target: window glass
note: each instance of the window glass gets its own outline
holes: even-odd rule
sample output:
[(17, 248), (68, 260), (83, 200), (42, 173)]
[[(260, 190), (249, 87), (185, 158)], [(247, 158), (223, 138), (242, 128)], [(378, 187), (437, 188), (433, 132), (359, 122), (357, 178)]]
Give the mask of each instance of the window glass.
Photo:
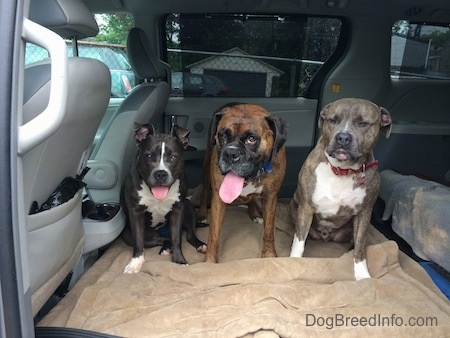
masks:
[[(166, 23), (167, 52), (168, 62), (172, 69), (172, 95), (197, 96), (269, 97), (300, 97), (306, 90), (313, 76), (334, 51), (338, 42), (341, 26), (341, 20), (334, 18), (262, 15), (185, 15), (174, 14), (168, 16)], [(197, 81), (200, 76), (201, 86)]]
[[(100, 29), (99, 33), (96, 37), (88, 38), (78, 42), (78, 56), (97, 59), (107, 65), (111, 73), (111, 98), (124, 98), (131, 90), (135, 85), (135, 77), (130, 64), (127, 58), (126, 49), (126, 40), (129, 30), (133, 25), (133, 20), (130, 15), (123, 13), (118, 13), (114, 14), (100, 14), (95, 16)], [(25, 63), (26, 65), (49, 58), (49, 53), (43, 48), (27, 42), (25, 56)], [(72, 41), (66, 40), (68, 56), (73, 56)]]
[(415, 23), (402, 20), (395, 23), (392, 28), (391, 51), (391, 78), (398, 78), (431, 79), (450, 79), (450, 29), (448, 25), (442, 26), (430, 24), (419, 23)]

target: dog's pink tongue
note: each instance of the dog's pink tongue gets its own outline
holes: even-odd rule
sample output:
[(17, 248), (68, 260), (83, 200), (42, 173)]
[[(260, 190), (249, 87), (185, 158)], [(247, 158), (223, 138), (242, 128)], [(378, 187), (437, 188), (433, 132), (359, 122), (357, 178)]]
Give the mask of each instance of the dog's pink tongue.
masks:
[(158, 186), (156, 187), (152, 187), (151, 190), (152, 194), (154, 195), (156, 199), (161, 200), (165, 198), (168, 193), (169, 189), (168, 187)]
[(222, 183), (219, 190), (219, 195), (223, 202), (229, 204), (233, 202), (241, 193), (244, 185), (244, 178), (237, 175), (230, 171), (226, 174)]

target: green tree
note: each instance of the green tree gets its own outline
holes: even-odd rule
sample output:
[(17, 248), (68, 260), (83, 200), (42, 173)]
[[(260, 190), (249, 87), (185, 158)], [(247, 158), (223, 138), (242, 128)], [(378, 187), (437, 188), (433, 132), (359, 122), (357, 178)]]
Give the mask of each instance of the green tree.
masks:
[(126, 13), (117, 13), (113, 14), (101, 14), (98, 19), (100, 31), (98, 35), (95, 37), (95, 41), (100, 42), (122, 45), (126, 45), (127, 36), (129, 31), (133, 26), (133, 20), (132, 16)]
[(425, 41), (432, 40), (433, 45), (434, 49), (437, 49), (442, 48), (449, 45), (450, 39), (450, 30), (433, 30), (431, 33), (427, 34), (422, 34), (421, 38), (425, 40)]

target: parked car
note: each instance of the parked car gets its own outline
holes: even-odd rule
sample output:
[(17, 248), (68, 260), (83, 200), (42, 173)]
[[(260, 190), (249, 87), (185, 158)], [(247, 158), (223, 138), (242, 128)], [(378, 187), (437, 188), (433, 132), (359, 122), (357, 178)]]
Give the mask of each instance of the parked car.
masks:
[(135, 77), (130, 64), (123, 52), (116, 51), (111, 48), (106, 47), (88, 46), (80, 45), (78, 49), (80, 57), (88, 57), (97, 59), (105, 63), (111, 71), (111, 97), (118, 98), (122, 98), (129, 94), (131, 90), (135, 85)]
[[(19, 0), (0, 2), (0, 120), (0, 200), (0, 337), (251, 337), (355, 336), (446, 337), (450, 331), (450, 215), (450, 2), (442, 0), (329, 0), (325, 1), (289, 0), (173, 0), (157, 1), (135, 0)], [(190, 201), (196, 207), (205, 174), (203, 170), (211, 120), (218, 107), (233, 102), (256, 103), (287, 122), (286, 170), (277, 205), (275, 238), (278, 257), (260, 259), (263, 226), (249, 218), (247, 206), (228, 205), (220, 237), (219, 264), (204, 263), (204, 256), (182, 238), (182, 247), (189, 266), (175, 265), (169, 256), (159, 255), (160, 247), (146, 249), (141, 272), (134, 274), (122, 273), (133, 254), (120, 235), (127, 221), (120, 197), (120, 188), (136, 154), (135, 123), (152, 123), (159, 132), (171, 133), (175, 124), (189, 131), (189, 145), (184, 154)], [(288, 257), (294, 232), (288, 206), (298, 183), (298, 173), (321, 134), (321, 111), (330, 103), (343, 98), (364, 98), (389, 111), (393, 123), (388, 138), (379, 138), (371, 164), (380, 170), (382, 187), (374, 207), (366, 241), (370, 279), (354, 280), (352, 242), (341, 243), (306, 240), (304, 258)], [(130, 92), (136, 83), (126, 56), (114, 48), (85, 45), (107, 21), (94, 22), (94, 14), (117, 15), (112, 33), (127, 31), (120, 18), (125, 13), (133, 18), (135, 57), (145, 79)], [(69, 62), (73, 78), (66, 74), (66, 39), (77, 41), (80, 55), (93, 58), (90, 64)], [(354, 179), (355, 188), (365, 197), (365, 165)], [(207, 243), (209, 228), (206, 224), (195, 229), (200, 240)], [(51, 52), (52, 70), (36, 67), (36, 62), (48, 57)], [(153, 201), (150, 190), (135, 194)], [(163, 224), (156, 229), (161, 235), (171, 231)], [(113, 87), (109, 93), (109, 70)], [(260, 141), (250, 135), (252, 145)]]
[[(107, 47), (79, 44), (78, 51), (80, 57), (94, 58), (103, 62), (107, 65), (111, 73), (111, 98), (122, 98), (126, 96), (135, 85), (135, 77), (131, 67), (124, 53)], [(39, 61), (48, 58), (48, 53), (44, 48), (31, 44), (27, 44), (26, 49), (25, 60), (26, 64)], [(73, 50), (71, 45), (67, 46), (68, 55), (73, 57)]]
[(171, 80), (172, 86), (172, 90), (171, 94), (175, 96), (199, 96), (208, 97), (225, 96), (230, 93), (229, 87), (219, 78), (215, 76), (209, 75), (191, 73), (173, 72)]

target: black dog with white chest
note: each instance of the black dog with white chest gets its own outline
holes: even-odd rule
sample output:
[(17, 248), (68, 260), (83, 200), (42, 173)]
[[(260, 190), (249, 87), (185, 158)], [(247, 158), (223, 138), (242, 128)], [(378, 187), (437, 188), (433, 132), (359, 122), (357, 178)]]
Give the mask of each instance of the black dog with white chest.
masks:
[[(167, 254), (172, 252), (172, 261), (181, 264), (187, 264), (181, 249), (181, 236), (184, 227), (187, 231), (187, 240), (200, 252), (206, 252), (206, 245), (195, 236), (195, 228), (197, 223), (195, 209), (186, 197), (188, 189), (185, 176), (183, 153), (189, 141), (189, 131), (177, 125), (173, 126), (171, 134), (162, 134), (156, 133), (154, 127), (149, 124), (135, 126), (135, 139), (138, 145), (137, 155), (129, 173), (124, 182), (122, 189), (122, 204), (126, 212), (128, 221), (123, 233), (124, 240), (134, 249), (132, 259), (124, 269), (124, 273), (136, 273), (140, 271), (144, 262), (144, 249), (156, 246), (163, 246), (159, 254)], [(157, 230), (168, 222), (170, 233), (170, 240)]]

